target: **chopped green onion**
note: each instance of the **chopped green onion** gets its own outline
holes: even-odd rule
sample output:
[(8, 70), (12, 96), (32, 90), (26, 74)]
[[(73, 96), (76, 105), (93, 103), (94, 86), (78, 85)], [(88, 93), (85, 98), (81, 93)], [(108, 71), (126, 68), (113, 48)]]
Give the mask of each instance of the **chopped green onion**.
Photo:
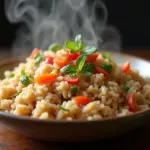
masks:
[(70, 90), (72, 94), (75, 94), (78, 90), (76, 85), (72, 87), (71, 86)]
[(111, 73), (113, 68), (112, 69), (112, 65), (110, 64), (105, 63), (100, 67), (109, 73)]
[(104, 59), (108, 59), (108, 60), (112, 61), (111, 54), (108, 52), (103, 52), (102, 55)]
[(21, 71), (22, 76), (25, 76), (26, 74), (24, 69), (22, 70)]
[(43, 56), (42, 52), (40, 52), (36, 54), (35, 59), (35, 65), (38, 66), (41, 62), (43, 60)]
[(123, 86), (125, 87), (123, 87), (125, 92), (128, 92), (130, 88), (126, 85)]
[(65, 108), (60, 105), (58, 105), (59, 108), (64, 111), (69, 112), (70, 110)]
[(16, 94), (15, 93), (13, 97), (19, 96), (18, 95), (22, 92), (20, 91), (19, 90)]
[(61, 46), (57, 43), (53, 43), (55, 44), (50, 45), (48, 49), (54, 52), (55, 52), (61, 49)]
[(11, 78), (15, 77), (15, 74), (13, 73), (9, 75), (9, 78)]
[(20, 82), (25, 85), (26, 85), (26, 86), (30, 84), (30, 80), (28, 76), (23, 76), (20, 78)]

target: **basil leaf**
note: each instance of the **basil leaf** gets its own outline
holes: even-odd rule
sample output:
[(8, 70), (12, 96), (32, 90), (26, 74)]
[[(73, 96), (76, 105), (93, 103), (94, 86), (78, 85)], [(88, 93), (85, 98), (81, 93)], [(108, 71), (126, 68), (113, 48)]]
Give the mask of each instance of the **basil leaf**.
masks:
[(83, 75), (86, 76), (91, 76), (92, 74), (92, 73), (87, 71), (83, 71)]
[(96, 47), (92, 46), (88, 46), (84, 48), (83, 48), (81, 52), (81, 53), (86, 55), (90, 55), (98, 51), (98, 49)]
[(68, 66), (63, 66), (65, 67), (61, 68), (60, 72), (65, 74), (69, 74), (76, 73), (76, 71), (75, 67), (71, 65), (66, 65)]
[(87, 71), (92, 73), (95, 69), (95, 68), (94, 64), (90, 63), (88, 63), (84, 66), (83, 71)]
[(61, 46), (57, 43), (53, 43), (55, 44), (50, 45), (48, 49), (54, 52), (55, 52), (61, 49)]
[(79, 72), (81, 71), (84, 65), (86, 59), (86, 55), (80, 55), (77, 60), (76, 63), (77, 68)]
[(72, 94), (75, 94), (77, 91), (78, 90), (76, 85), (72, 87), (71, 86), (70, 90)]
[(38, 66), (41, 62), (43, 60), (43, 56), (42, 52), (41, 52), (37, 53), (37, 55), (35, 57), (35, 65)]
[(82, 36), (80, 34), (75, 37), (75, 41), (76, 49), (81, 49), (82, 45)]
[(73, 73), (68, 74), (72, 77), (77, 76), (77, 73), (75, 72)]
[(30, 84), (30, 80), (28, 76), (23, 76), (20, 78), (20, 82), (25, 85), (29, 85)]
[(70, 49), (73, 53), (74, 52), (76, 51), (76, 47), (74, 42), (72, 41), (66, 41), (65, 46), (66, 44), (66, 48)]
[(9, 75), (9, 78), (11, 78), (15, 77), (15, 74), (13, 73)]
[(110, 64), (105, 63), (100, 67), (109, 73), (113, 72), (112, 71), (112, 65)]
[(22, 76), (25, 76), (26, 74), (24, 69), (22, 70), (21, 71)]
[(65, 108), (60, 105), (58, 105), (59, 108), (64, 111), (69, 112), (70, 110)]

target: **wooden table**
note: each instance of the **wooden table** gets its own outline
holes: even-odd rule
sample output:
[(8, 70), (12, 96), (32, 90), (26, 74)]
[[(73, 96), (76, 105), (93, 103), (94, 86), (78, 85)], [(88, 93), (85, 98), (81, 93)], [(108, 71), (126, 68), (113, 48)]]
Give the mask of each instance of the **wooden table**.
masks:
[[(150, 150), (150, 122), (145, 126), (124, 135), (112, 139), (102, 140), (92, 142), (84, 143), (55, 143), (36, 141), (34, 140), (12, 131), (6, 128), (4, 125), (0, 124), (0, 150), (50, 150), (48, 149), (52, 150), (65, 149), (63, 150), (70, 149), (68, 150), (77, 149), (86, 149), (88, 148), (92, 150), (104, 148), (104, 149), (127, 150)], [(142, 51), (130, 51), (130, 50), (126, 53), (137, 55), (135, 56), (141, 56), (142, 58), (149, 59), (150, 61), (150, 52), (141, 50)]]

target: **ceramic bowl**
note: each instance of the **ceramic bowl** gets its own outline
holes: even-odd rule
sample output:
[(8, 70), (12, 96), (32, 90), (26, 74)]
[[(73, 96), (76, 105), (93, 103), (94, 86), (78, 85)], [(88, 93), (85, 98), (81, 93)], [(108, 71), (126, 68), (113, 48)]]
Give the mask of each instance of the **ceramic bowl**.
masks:
[[(108, 138), (120, 135), (130, 131), (139, 127), (143, 125), (149, 120), (150, 116), (150, 112), (148, 109), (147, 111), (136, 113), (132, 115), (124, 117), (106, 119), (94, 121), (56, 121), (33, 119), (31, 118), (12, 115), (2, 112), (0, 112), (0, 122), (4, 124), (9, 128), (25, 135), (32, 138), (37, 139), (49, 141), (86, 141), (91, 140)], [(112, 53), (113, 56), (117, 63), (122, 63), (126, 61), (126, 60), (130, 60), (131, 63), (133, 68), (137, 68), (142, 76), (149, 76), (150, 78), (150, 72), (149, 70), (150, 66), (150, 62), (131, 56), (123, 54), (116, 53)], [(18, 64), (18, 62), (23, 59), (18, 58), (15, 58), (11, 60), (5, 60), (0, 62), (0, 76), (2, 77), (4, 70), (13, 68), (13, 67)]]

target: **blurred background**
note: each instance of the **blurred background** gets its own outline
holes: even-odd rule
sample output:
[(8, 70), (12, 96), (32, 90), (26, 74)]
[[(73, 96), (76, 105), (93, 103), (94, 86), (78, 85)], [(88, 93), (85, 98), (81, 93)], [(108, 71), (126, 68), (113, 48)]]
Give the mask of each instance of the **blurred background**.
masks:
[[(124, 50), (131, 49), (150, 49), (150, 11), (149, 7), (150, 1), (148, 0), (103, 0), (106, 5), (108, 9), (109, 16), (108, 20), (108, 24), (112, 24), (114, 26), (120, 31), (122, 38), (122, 47)], [(8, 22), (4, 12), (4, 0), (0, 0), (0, 46), (1, 48), (10, 49), (12, 42), (15, 37), (16, 30), (18, 29), (19, 25), (15, 24), (12, 24)], [(92, 1), (93, 0), (89, 1), (92, 2)]]

